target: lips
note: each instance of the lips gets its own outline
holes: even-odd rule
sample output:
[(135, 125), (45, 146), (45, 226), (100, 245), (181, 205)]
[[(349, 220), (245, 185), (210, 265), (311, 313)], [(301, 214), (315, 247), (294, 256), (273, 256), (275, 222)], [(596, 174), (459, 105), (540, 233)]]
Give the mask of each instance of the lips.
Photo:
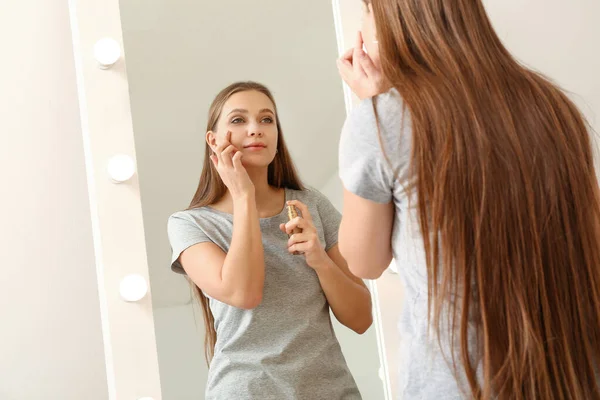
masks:
[(262, 143), (252, 143), (250, 144), (243, 147), (245, 148), (266, 148), (266, 145)]

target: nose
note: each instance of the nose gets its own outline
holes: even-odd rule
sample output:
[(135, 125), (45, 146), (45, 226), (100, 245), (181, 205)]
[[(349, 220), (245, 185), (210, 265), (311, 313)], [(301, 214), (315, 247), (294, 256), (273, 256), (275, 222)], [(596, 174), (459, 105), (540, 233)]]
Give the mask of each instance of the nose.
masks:
[(253, 124), (249, 127), (249, 131), (248, 132), (250, 137), (261, 137), (263, 136), (263, 132), (262, 131), (258, 125)]

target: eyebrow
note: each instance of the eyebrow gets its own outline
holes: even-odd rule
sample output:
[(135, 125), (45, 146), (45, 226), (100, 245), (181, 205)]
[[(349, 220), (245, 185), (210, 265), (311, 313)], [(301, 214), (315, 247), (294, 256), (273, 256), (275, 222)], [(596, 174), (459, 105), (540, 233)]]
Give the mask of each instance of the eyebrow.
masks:
[[(231, 111), (228, 115), (230, 115), (234, 113), (242, 113), (247, 114), (248, 112), (248, 110), (244, 109), (239, 109), (239, 108)], [(262, 109), (258, 112), (261, 113), (268, 112), (274, 115), (276, 114), (270, 109), (266, 108), (264, 109)]]

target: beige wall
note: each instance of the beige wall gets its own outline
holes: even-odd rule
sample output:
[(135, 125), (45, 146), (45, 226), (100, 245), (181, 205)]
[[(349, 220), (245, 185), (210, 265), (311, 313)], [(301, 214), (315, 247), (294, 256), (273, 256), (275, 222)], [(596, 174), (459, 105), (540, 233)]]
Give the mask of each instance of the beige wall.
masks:
[(0, 181), (2, 186), (0, 200), (0, 253), (2, 258), (0, 272), (0, 400), (82, 400), (106, 400), (108, 396), (89, 208), (68, 11), (66, 1), (24, 1), (0, 3), (0, 45), (3, 55), (0, 67), (0, 133), (2, 140), (0, 147)]
[(582, 109), (596, 131), (600, 131), (600, 35), (600, 2), (596, 0), (571, 0), (567, 2), (560, 0), (484, 0), (493, 23), (501, 38), (509, 49), (518, 59), (537, 70), (545, 74), (571, 93), (572, 97)]

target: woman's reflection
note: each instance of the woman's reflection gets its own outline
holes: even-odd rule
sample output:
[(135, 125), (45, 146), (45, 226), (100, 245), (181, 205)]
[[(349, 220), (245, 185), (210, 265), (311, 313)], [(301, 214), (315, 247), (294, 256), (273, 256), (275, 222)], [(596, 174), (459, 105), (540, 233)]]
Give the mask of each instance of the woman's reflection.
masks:
[[(265, 86), (250, 81), (231, 85), (218, 94), (209, 111), (204, 164), (198, 188), (188, 209), (171, 215), (167, 225), (173, 253), (172, 270), (187, 275), (202, 302), (206, 328), (206, 354), (210, 364), (206, 393), (206, 399), (361, 399), (360, 394), (343, 356), (331, 324), (329, 308), (342, 324), (359, 333), (365, 332), (372, 322), (370, 293), (362, 281), (351, 274), (338, 249), (337, 238), (341, 216), (325, 196), (313, 189), (305, 188), (299, 180), (284, 141), (273, 96)], [(301, 217), (288, 221), (286, 205), (292, 205), (300, 211)], [(298, 227), (302, 233), (291, 234)]]

